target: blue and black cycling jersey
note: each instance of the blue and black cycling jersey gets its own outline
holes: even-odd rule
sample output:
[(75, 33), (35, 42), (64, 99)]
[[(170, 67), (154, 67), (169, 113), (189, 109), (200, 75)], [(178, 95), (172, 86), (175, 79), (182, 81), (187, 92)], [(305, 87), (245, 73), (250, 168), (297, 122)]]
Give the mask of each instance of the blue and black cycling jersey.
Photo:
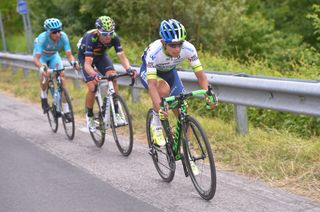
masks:
[(78, 45), (78, 59), (80, 64), (82, 68), (82, 73), (84, 81), (87, 82), (92, 80), (92, 77), (88, 75), (88, 74), (84, 67), (85, 59), (89, 57), (93, 59), (92, 66), (95, 66), (98, 71), (104, 76), (108, 70), (115, 70), (111, 59), (107, 56), (106, 50), (114, 47), (116, 53), (121, 53), (123, 50), (121, 45), (119, 37), (115, 32), (110, 42), (106, 44), (104, 44), (99, 41), (99, 37), (96, 28), (85, 33), (85, 35), (79, 40)]
[(100, 43), (96, 28), (85, 33), (85, 35), (80, 39), (78, 47), (79, 49), (79, 56), (83, 57), (83, 59), (86, 57), (93, 57), (103, 55), (107, 49), (114, 47), (116, 53), (123, 51), (122, 46), (121, 46), (119, 37), (115, 32), (110, 42), (106, 44)]

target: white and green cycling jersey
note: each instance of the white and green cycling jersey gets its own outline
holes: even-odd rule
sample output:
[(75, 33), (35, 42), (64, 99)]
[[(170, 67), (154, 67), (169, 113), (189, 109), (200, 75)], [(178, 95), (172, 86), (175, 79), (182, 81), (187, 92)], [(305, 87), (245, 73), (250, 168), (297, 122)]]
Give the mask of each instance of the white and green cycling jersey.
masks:
[(157, 72), (167, 72), (171, 71), (176, 68), (176, 66), (186, 59), (188, 60), (194, 72), (201, 71), (202, 67), (200, 60), (198, 58), (197, 52), (193, 44), (185, 40), (182, 45), (179, 57), (172, 57), (165, 54), (164, 49), (162, 45), (161, 40), (159, 39), (150, 44), (148, 48), (145, 51), (143, 58), (145, 60), (146, 68), (146, 79), (156, 79)]

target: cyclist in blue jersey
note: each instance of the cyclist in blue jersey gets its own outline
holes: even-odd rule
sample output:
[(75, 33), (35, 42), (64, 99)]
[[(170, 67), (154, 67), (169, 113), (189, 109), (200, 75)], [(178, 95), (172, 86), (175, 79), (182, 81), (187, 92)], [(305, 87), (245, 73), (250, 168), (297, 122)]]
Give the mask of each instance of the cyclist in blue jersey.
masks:
[[(48, 80), (43, 84), (44, 78), (48, 78), (51, 74), (46, 70), (49, 69), (56, 70), (63, 69), (63, 66), (61, 58), (59, 54), (59, 50), (63, 48), (70, 63), (73, 66), (79, 71), (79, 65), (75, 60), (72, 54), (68, 37), (62, 30), (62, 23), (59, 19), (55, 18), (49, 18), (44, 21), (44, 28), (46, 31), (41, 33), (34, 41), (34, 46), (33, 55), (35, 64), (39, 69), (41, 75), (40, 79), (41, 95), (41, 103), (43, 111), (45, 114), (49, 109), (47, 98)], [(68, 111), (68, 104), (64, 103), (63, 107), (65, 108), (65, 111)], [(65, 113), (66, 117), (69, 117), (68, 113)], [(63, 80), (63, 86), (65, 86), (65, 82)]]
[[(134, 78), (136, 77), (136, 70), (132, 69), (128, 60), (120, 43), (119, 37), (115, 31), (115, 24), (112, 18), (108, 16), (102, 16), (97, 19), (95, 23), (96, 29), (93, 29), (85, 33), (85, 35), (79, 40), (78, 45), (78, 58), (81, 68), (84, 80), (87, 86), (86, 105), (86, 112), (87, 128), (92, 132), (96, 131), (95, 127), (93, 113), (93, 108), (95, 96), (96, 86), (99, 80), (98, 77), (100, 75), (111, 75), (116, 74), (113, 64), (106, 52), (107, 49), (114, 47), (116, 53), (123, 67), (127, 72), (132, 73)], [(117, 112), (117, 105), (115, 105), (116, 113), (116, 121), (119, 123), (123, 122), (121, 116)], [(116, 80), (113, 81), (114, 88), (116, 93), (118, 93), (118, 85)], [(98, 72), (94, 69), (94, 65), (95, 66)]]
[[(160, 25), (159, 33), (161, 38), (153, 42), (146, 48), (142, 57), (142, 65), (140, 69), (140, 73), (141, 81), (145, 88), (147, 88), (153, 104), (153, 117), (151, 125), (152, 135), (155, 144), (161, 147), (165, 145), (165, 140), (163, 136), (160, 119), (159, 120), (160, 101), (160, 97), (174, 95), (178, 95), (184, 91), (184, 87), (177, 73), (176, 66), (186, 59), (188, 60), (198, 80), (199, 86), (203, 89), (208, 89), (208, 81), (197, 54), (195, 47), (190, 42), (186, 41), (186, 31), (184, 26), (178, 21), (174, 19), (167, 20), (163, 20)], [(212, 108), (213, 103), (209, 102), (209, 103)]]

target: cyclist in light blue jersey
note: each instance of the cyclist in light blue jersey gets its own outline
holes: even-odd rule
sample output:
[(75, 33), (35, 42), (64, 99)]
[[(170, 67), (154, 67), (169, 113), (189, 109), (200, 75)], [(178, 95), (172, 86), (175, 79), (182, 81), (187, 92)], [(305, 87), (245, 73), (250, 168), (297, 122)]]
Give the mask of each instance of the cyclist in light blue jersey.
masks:
[[(48, 78), (51, 74), (46, 70), (49, 69), (56, 70), (63, 69), (63, 66), (61, 58), (59, 54), (59, 50), (63, 48), (70, 63), (73, 66), (79, 71), (79, 65), (75, 60), (72, 54), (68, 37), (66, 33), (62, 32), (62, 23), (59, 19), (55, 18), (50, 18), (45, 20), (44, 25), (45, 32), (43, 32), (35, 39), (34, 44), (33, 56), (35, 65), (39, 68), (39, 71), (41, 75), (40, 79), (41, 95), (41, 103), (44, 114), (49, 110), (49, 107), (47, 99), (48, 81), (47, 79), (43, 84), (44, 78)], [(69, 106), (65, 103), (64, 108)], [(64, 86), (65, 82), (64, 79), (62, 85)], [(67, 107), (65, 111), (68, 111)]]

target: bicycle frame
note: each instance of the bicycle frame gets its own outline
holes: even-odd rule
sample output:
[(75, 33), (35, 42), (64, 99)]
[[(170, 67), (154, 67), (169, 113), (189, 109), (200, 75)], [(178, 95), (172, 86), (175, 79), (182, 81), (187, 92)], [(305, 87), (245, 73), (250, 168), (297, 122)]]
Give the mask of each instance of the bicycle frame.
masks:
[[(56, 107), (56, 111), (59, 112), (61, 111), (61, 98), (62, 98), (61, 94), (62, 88), (62, 84), (61, 73), (64, 69), (60, 70), (51, 71), (50, 76), (48, 83), (49, 83), (48, 87), (50, 90), (51, 94), (54, 99), (54, 100)], [(53, 75), (55, 76), (52, 76)]]
[[(198, 90), (188, 93), (183, 93), (177, 96), (161, 97), (159, 116), (162, 125), (163, 135), (166, 139), (166, 143), (165, 147), (154, 144), (153, 138), (151, 137), (152, 133), (151, 122), (152, 124), (153, 113), (152, 109), (149, 110), (147, 116), (147, 133), (150, 150), (149, 154), (151, 155), (156, 169), (159, 174), (165, 182), (170, 182), (173, 180), (176, 168), (176, 161), (181, 160), (183, 169), (186, 177), (190, 176), (192, 182), (195, 188), (202, 198), (206, 200), (211, 200), (214, 196), (216, 188), (216, 172), (213, 155), (210, 144), (202, 126), (195, 118), (188, 114), (187, 107), (188, 97), (199, 95), (205, 95), (207, 103), (207, 109), (213, 109), (216, 104), (217, 106), (217, 100), (209, 85), (208, 90)], [(173, 135), (172, 130), (167, 113), (171, 109), (179, 109), (175, 128), (176, 130)]]
[[(177, 161), (181, 159), (180, 150), (182, 149), (180, 148), (183, 141), (182, 140), (184, 139), (181, 139), (182, 131), (182, 124), (185, 119), (185, 118), (187, 115), (187, 101), (185, 100), (182, 101), (184, 102), (176, 102), (179, 104), (172, 106), (170, 106), (170, 109), (178, 108), (180, 109), (176, 123), (175, 130), (175, 134), (172, 133), (168, 121), (168, 119), (161, 120), (163, 126), (165, 130), (169, 131), (168, 136), (169, 134), (171, 138), (168, 138), (168, 140), (170, 144), (170, 148), (172, 148), (175, 160)], [(164, 101), (166, 100), (161, 100)]]
[[(166, 97), (162, 97), (160, 106), (162, 110), (166, 110), (166, 103), (170, 102), (169, 109), (173, 109), (178, 108), (179, 110), (178, 117), (176, 123), (175, 131), (175, 135), (172, 134), (171, 129), (169, 125), (168, 119), (162, 119), (161, 122), (165, 130), (167, 130), (168, 134), (172, 138), (168, 138), (170, 144), (170, 148), (172, 148), (175, 159), (177, 161), (181, 159), (181, 153), (180, 155), (181, 149), (181, 144), (187, 139), (182, 139), (181, 137), (184, 123), (187, 116), (188, 116), (187, 111), (187, 98), (190, 96), (200, 95), (203, 94), (207, 94), (208, 91), (204, 90), (200, 90), (187, 94), (182, 94), (178, 96), (173, 96), (165, 98)], [(216, 97), (213, 95), (214, 100), (217, 101)], [(211, 88), (209, 88), (210, 90), (209, 91), (211, 92)]]
[[(112, 76), (105, 76), (100, 78), (100, 81), (97, 87), (97, 90), (95, 96), (97, 97), (99, 104), (100, 109), (103, 113), (103, 118), (105, 125), (106, 129), (111, 127), (110, 123), (111, 117), (110, 118), (111, 113), (113, 117), (113, 120), (115, 120), (116, 111), (115, 110), (114, 100), (113, 98), (116, 93), (115, 92), (112, 80), (119, 77), (124, 76), (128, 76), (127, 72), (124, 74), (120, 74)], [(102, 97), (102, 89), (104, 85), (105, 87), (105, 82), (107, 82), (107, 90), (106, 94)], [(119, 105), (118, 106), (118, 110), (119, 114), (123, 116), (124, 114), (123, 108)], [(126, 119), (124, 125), (128, 125), (127, 121)], [(117, 127), (117, 123), (114, 123), (116, 127)], [(111, 112), (110, 114), (110, 110), (111, 108)]]

